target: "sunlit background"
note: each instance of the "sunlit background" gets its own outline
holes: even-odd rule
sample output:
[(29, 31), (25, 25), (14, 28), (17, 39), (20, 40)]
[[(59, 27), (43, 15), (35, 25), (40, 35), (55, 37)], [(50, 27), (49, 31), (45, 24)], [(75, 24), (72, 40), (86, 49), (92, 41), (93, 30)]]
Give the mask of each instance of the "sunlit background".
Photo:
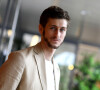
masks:
[(100, 90), (100, 10), (100, 0), (0, 0), (0, 66), (5, 62), (10, 52), (11, 52), (35, 45), (41, 40), (41, 37), (38, 30), (39, 18), (43, 10), (48, 7), (52, 5), (60, 6), (63, 9), (68, 11), (71, 18), (71, 22), (69, 27), (63, 44), (59, 48), (56, 52), (54, 56), (54, 60), (59, 64), (61, 72), (60, 86), (60, 90)]

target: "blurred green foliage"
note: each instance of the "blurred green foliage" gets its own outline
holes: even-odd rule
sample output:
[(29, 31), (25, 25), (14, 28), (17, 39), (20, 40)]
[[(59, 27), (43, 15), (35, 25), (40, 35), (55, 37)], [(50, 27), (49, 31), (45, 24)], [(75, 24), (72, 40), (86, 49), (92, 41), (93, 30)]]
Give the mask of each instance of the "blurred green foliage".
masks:
[(69, 77), (68, 79), (70, 72), (71, 71), (69, 71), (67, 66), (60, 66), (60, 71), (61, 71), (60, 75), (61, 73), (60, 77), (60, 81), (59, 90), (68, 90)]
[(75, 71), (77, 71), (77, 73), (75, 73), (75, 76), (73, 82), (73, 89), (71, 90), (100, 90), (100, 61), (98, 60), (99, 61), (95, 61), (94, 56), (95, 55), (90, 55), (86, 54), (88, 55), (84, 55), (84, 60), (83, 58), (82, 63), (78, 64), (80, 65), (75, 66)]

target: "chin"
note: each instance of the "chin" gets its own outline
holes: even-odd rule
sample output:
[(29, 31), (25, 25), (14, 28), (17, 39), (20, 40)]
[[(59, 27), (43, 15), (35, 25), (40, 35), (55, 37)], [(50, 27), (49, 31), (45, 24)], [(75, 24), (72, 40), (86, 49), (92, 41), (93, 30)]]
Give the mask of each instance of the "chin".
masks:
[(51, 48), (55, 49), (59, 48), (60, 44), (59, 46), (55, 45), (50, 45)]

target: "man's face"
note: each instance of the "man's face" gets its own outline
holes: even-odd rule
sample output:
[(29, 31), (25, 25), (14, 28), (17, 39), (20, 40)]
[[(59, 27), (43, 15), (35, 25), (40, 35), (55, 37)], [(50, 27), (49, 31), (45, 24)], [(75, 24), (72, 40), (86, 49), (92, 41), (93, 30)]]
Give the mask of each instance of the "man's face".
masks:
[(66, 35), (67, 27), (68, 21), (67, 23), (66, 19), (54, 19), (50, 18), (47, 23), (43, 31), (43, 38), (46, 43), (50, 48), (57, 49), (62, 43)]

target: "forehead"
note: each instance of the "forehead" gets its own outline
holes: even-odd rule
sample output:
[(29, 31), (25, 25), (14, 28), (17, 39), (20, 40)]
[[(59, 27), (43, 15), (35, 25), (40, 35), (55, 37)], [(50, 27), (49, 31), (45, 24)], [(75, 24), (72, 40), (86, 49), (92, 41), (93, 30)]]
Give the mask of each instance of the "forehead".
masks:
[(66, 19), (57, 19), (49, 18), (47, 24), (46, 25), (52, 26), (52, 25), (60, 27), (67, 27), (68, 23)]

